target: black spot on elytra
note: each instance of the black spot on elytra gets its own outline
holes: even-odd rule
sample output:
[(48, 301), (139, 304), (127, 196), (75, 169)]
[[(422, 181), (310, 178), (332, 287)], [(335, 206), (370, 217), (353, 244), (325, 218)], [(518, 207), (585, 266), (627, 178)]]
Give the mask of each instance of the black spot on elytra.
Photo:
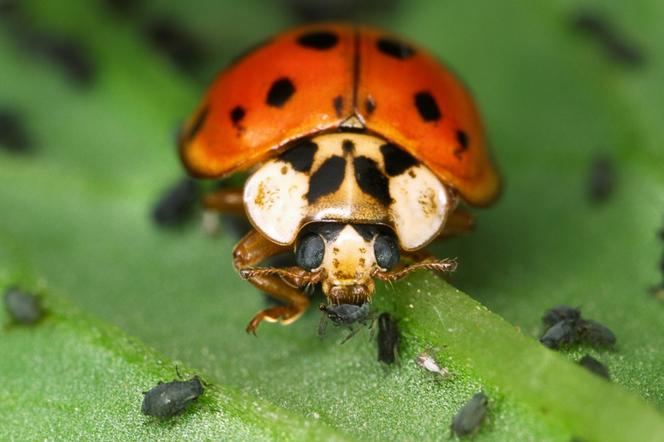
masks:
[(28, 135), (20, 115), (10, 110), (0, 109), (0, 147), (16, 153), (24, 152), (30, 149), (31, 145), (30, 137)]
[(230, 115), (231, 121), (234, 126), (238, 127), (241, 121), (244, 117), (246, 113), (245, 109), (240, 105), (236, 106), (231, 110)]
[(188, 73), (192, 73), (198, 69), (205, 60), (205, 55), (204, 45), (186, 29), (170, 19), (166, 18), (158, 18), (146, 23), (143, 33), (148, 42), (158, 51), (162, 53), (180, 70)]
[(328, 31), (313, 31), (300, 35), (297, 39), (298, 44), (304, 47), (319, 50), (325, 50), (333, 48), (338, 42), (338, 37), (335, 33)]
[(387, 204), (392, 202), (389, 190), (389, 183), (387, 178), (380, 170), (376, 162), (368, 157), (361, 156), (354, 159), (353, 164), (355, 172), (355, 178), (361, 190), (377, 199), (380, 203)]
[(365, 241), (369, 242), (375, 236), (378, 234), (378, 227), (368, 224), (350, 224), (353, 228)]
[(181, 225), (188, 221), (193, 213), (198, 201), (199, 193), (198, 183), (190, 178), (184, 178), (171, 187), (167, 189), (157, 202), (152, 211), (152, 218), (157, 225), (167, 227), (172, 227)]
[(402, 60), (410, 58), (414, 55), (415, 51), (411, 46), (404, 43), (400, 41), (393, 39), (384, 37), (379, 39), (376, 44), (379, 51), (388, 56)]
[(355, 150), (355, 146), (353, 142), (347, 139), (342, 141), (342, 149), (345, 154), (353, 154)]
[(206, 107), (202, 108), (196, 116), (194, 120), (188, 133), (187, 140), (185, 141), (190, 141), (196, 136), (203, 126), (207, 118), (209, 111), (209, 106), (204, 106)]
[(375, 101), (372, 96), (367, 96), (365, 100), (365, 109), (367, 113), (368, 114), (369, 114), (373, 113), (376, 107), (376, 105)]
[(379, 148), (383, 156), (386, 173), (390, 176), (395, 176), (399, 175), (414, 165), (419, 164), (413, 156), (391, 143), (386, 143)]
[(346, 161), (343, 157), (335, 155), (329, 158), (316, 170), (310, 179), (309, 190), (306, 196), (308, 202), (313, 203), (319, 198), (334, 192), (338, 189), (343, 181), (345, 174)]
[(340, 96), (336, 96), (333, 100), (333, 106), (335, 110), (336, 115), (340, 118), (343, 114), (343, 96), (339, 95)]
[(295, 91), (295, 88), (291, 80), (285, 77), (283, 77), (274, 81), (269, 90), (266, 99), (267, 104), (274, 107), (281, 107), (288, 101)]
[(596, 41), (601, 47), (606, 55), (609, 59), (625, 66), (634, 67), (642, 66), (646, 60), (642, 51), (635, 42), (630, 40), (624, 35), (611, 23), (603, 17), (593, 12), (587, 11), (583, 11), (575, 15), (573, 22), (575, 29), (585, 34)]
[(421, 117), (424, 121), (435, 121), (439, 120), (442, 116), (436, 101), (434, 97), (430, 93), (425, 91), (422, 91), (415, 94), (414, 99), (415, 105)]
[(279, 158), (283, 161), (291, 164), (293, 169), (299, 172), (307, 172), (310, 170), (313, 163), (314, 156), (318, 147), (316, 143), (308, 139), (306, 139), (299, 142), (281, 154)]
[(456, 138), (459, 145), (454, 151), (454, 155), (458, 158), (460, 158), (461, 154), (468, 150), (469, 144), (469, 137), (466, 132), (461, 130), (456, 130)]

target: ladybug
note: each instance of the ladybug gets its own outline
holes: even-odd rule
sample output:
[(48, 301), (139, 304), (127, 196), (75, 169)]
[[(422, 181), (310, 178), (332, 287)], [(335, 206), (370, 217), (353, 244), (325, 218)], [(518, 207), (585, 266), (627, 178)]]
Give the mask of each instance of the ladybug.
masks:
[[(474, 103), (460, 81), (427, 52), (385, 32), (367, 27), (342, 24), (311, 24), (285, 32), (239, 59), (213, 81), (202, 101), (181, 132), (178, 152), (187, 171), (196, 178), (217, 179), (239, 171), (252, 172), (242, 188), (221, 188), (203, 198), (208, 211), (244, 213), (254, 228), (233, 249), (233, 263), (242, 277), (287, 305), (264, 309), (251, 320), (246, 331), (254, 332), (262, 320), (291, 324), (308, 308), (309, 299), (302, 290), (307, 286), (320, 283), (330, 305), (370, 303), (375, 287), (374, 279), (394, 281), (417, 269), (452, 271), (457, 263), (450, 259), (436, 260), (423, 248), (437, 238), (471, 230), (473, 218), (459, 206), (460, 200), (472, 206), (485, 206), (496, 200), (501, 182), (486, 148), (484, 130)], [(281, 253), (294, 253), (296, 267), (255, 267), (267, 258)]]

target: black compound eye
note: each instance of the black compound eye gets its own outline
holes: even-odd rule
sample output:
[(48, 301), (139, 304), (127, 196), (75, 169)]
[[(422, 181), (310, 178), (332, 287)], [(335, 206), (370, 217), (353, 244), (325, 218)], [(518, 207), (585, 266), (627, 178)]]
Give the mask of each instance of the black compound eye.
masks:
[(394, 237), (387, 235), (379, 235), (374, 242), (374, 251), (377, 264), (382, 268), (388, 270), (394, 267), (399, 262), (400, 256), (398, 246)]
[(298, 242), (296, 247), (295, 258), (297, 265), (302, 268), (309, 271), (319, 267), (323, 260), (325, 244), (320, 235), (312, 233), (309, 233), (301, 238)]

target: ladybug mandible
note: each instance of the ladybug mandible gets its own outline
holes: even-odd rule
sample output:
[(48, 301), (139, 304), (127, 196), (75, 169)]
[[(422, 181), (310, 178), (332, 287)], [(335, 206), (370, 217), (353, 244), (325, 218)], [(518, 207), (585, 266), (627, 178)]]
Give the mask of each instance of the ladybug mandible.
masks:
[[(181, 159), (191, 176), (216, 179), (241, 170), (253, 171), (242, 189), (223, 188), (204, 198), (205, 208), (221, 212), (244, 212), (254, 228), (233, 250), (234, 265), (242, 277), (287, 305), (261, 310), (246, 328), (253, 333), (262, 320), (290, 324), (308, 308), (309, 298), (301, 291), (305, 286), (320, 283), (329, 303), (361, 305), (372, 300), (376, 279), (393, 282), (415, 269), (454, 270), (453, 260), (436, 260), (422, 248), (437, 238), (466, 231), (473, 227), (470, 215), (457, 206), (460, 200), (475, 206), (486, 206), (498, 196), (500, 181), (486, 149), (483, 128), (472, 99), (457, 78), (423, 50), (379, 30), (340, 24), (315, 24), (287, 31), (237, 61), (214, 80), (201, 104), (183, 129), (179, 147)], [(294, 253), (297, 266), (288, 268), (254, 267), (267, 258), (285, 252)], [(404, 266), (400, 259), (409, 258), (412, 264)]]

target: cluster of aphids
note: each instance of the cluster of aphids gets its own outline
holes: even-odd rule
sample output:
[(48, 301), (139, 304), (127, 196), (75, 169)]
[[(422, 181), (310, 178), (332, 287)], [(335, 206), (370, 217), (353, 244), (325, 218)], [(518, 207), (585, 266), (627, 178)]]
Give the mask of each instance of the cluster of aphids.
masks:
[[(399, 327), (393, 316), (386, 312), (379, 314), (377, 320), (368, 303), (359, 306), (350, 304), (330, 305), (321, 304), (319, 308), (323, 314), (319, 327), (319, 335), (324, 335), (329, 321), (336, 325), (349, 328), (349, 333), (341, 342), (342, 344), (352, 337), (363, 327), (373, 328), (374, 322), (378, 322), (377, 347), (379, 361), (386, 364), (394, 364), (397, 359), (397, 350), (400, 337)], [(451, 422), (450, 431), (458, 436), (468, 436), (478, 431), (486, 416), (488, 408), (488, 397), (483, 393), (476, 393), (457, 413)], [(440, 365), (429, 351), (425, 351), (416, 356), (415, 363), (427, 371), (436, 375), (441, 379), (446, 379), (452, 377), (449, 369)]]
[[(615, 334), (606, 326), (596, 321), (582, 318), (580, 309), (561, 305), (546, 311), (541, 321), (547, 328), (540, 339), (541, 343), (550, 348), (555, 349), (576, 344), (584, 344), (594, 347), (614, 349), (616, 341)], [(580, 365), (605, 378), (609, 378), (608, 369), (593, 357), (586, 355), (579, 361)]]

